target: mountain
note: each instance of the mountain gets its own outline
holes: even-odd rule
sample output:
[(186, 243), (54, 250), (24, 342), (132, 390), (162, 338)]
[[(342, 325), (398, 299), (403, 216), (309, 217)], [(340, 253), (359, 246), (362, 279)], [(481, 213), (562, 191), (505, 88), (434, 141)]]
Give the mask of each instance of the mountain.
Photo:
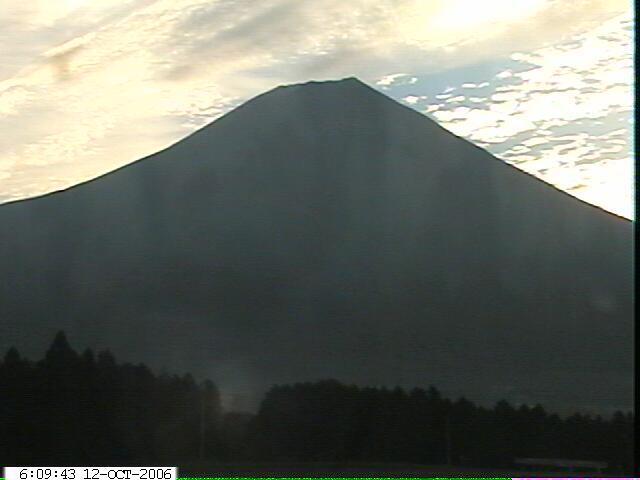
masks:
[(447, 393), (488, 402), (503, 398), (571, 409), (630, 408), (632, 395), (632, 223), (580, 201), (511, 166), (354, 79), (279, 87), (255, 98), (169, 148), (103, 176), (64, 191), (0, 206), (0, 348), (15, 344), (28, 352), (40, 351), (56, 330), (65, 329), (76, 345), (113, 348), (118, 356), (177, 371), (187, 370), (214, 378), (224, 390), (254, 398), (271, 384), (331, 377), (360, 384), (420, 386), (436, 385)]

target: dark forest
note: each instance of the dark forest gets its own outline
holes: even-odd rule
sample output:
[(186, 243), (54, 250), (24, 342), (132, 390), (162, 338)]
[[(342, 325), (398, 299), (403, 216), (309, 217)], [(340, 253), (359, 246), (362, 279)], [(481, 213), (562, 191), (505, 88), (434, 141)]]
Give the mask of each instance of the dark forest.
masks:
[(350, 386), (331, 380), (271, 387), (256, 414), (223, 411), (218, 390), (212, 381), (196, 382), (191, 375), (154, 374), (146, 365), (119, 364), (109, 351), (77, 353), (70, 347), (63, 332), (59, 332), (41, 361), (33, 362), (22, 358), (15, 348), (9, 350), (0, 364), (0, 461), (5, 465), (32, 465), (181, 464), (185, 462), (403, 462), (434, 465), (445, 464), (508, 469), (516, 457), (573, 458), (608, 462), (610, 473), (631, 473), (633, 466), (633, 414), (618, 412), (607, 418), (577, 413), (565, 418), (545, 411), (542, 406), (512, 405), (504, 400), (487, 409), (463, 398), (453, 401), (443, 397), (435, 387), (411, 390)]

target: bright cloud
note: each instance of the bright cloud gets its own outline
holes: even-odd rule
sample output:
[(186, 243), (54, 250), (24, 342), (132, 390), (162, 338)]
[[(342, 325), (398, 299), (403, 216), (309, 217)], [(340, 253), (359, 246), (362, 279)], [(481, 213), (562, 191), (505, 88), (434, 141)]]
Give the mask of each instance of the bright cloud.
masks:
[(400, 73), (396, 74), (386, 75), (379, 79), (376, 83), (376, 85), (383, 86), (387, 86), (391, 85), (398, 79), (407, 76), (407, 74), (403, 73)]
[(403, 98), (403, 100), (407, 103), (411, 105), (415, 105), (418, 101), (427, 99), (427, 96), (421, 96), (409, 95)]
[[(631, 217), (633, 206), (633, 185), (629, 178), (631, 164), (630, 125), (633, 96), (632, 88), (633, 76), (631, 25), (627, 15), (621, 15), (604, 22), (596, 28), (574, 36), (565, 42), (526, 53), (513, 54), (512, 58), (521, 64), (521, 68), (504, 70), (495, 76), (487, 96), (470, 98), (472, 109), (458, 105), (465, 97), (452, 97), (448, 94), (435, 95), (435, 99), (445, 102), (430, 105), (426, 111), (455, 133), (487, 147), (496, 155), (545, 180), (584, 199), (624, 216)], [(603, 172), (603, 165), (611, 171), (596, 181), (593, 171)], [(604, 185), (616, 191), (615, 195), (602, 195)], [(591, 133), (597, 128), (606, 130), (603, 134)], [(512, 145), (514, 139), (520, 139), (520, 143)], [(588, 163), (589, 167), (575, 168)], [(568, 136), (561, 132), (572, 131)]]

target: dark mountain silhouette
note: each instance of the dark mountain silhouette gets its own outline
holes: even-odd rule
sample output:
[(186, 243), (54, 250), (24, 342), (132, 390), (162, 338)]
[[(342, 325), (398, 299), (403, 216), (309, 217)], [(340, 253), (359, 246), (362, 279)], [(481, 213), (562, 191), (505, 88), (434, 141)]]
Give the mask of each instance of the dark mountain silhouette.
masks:
[(505, 397), (514, 401), (542, 402), (551, 408), (630, 408), (632, 391), (632, 223), (584, 203), (511, 166), (354, 79), (279, 87), (250, 101), (165, 150), (96, 179), (61, 192), (0, 206), (0, 348), (29, 341), (32, 351), (41, 351), (56, 330), (65, 329), (76, 343), (98, 348), (108, 345), (121, 357), (211, 377), (226, 391), (259, 393), (272, 384), (329, 377), (368, 385), (439, 385), (445, 393), (490, 401)]

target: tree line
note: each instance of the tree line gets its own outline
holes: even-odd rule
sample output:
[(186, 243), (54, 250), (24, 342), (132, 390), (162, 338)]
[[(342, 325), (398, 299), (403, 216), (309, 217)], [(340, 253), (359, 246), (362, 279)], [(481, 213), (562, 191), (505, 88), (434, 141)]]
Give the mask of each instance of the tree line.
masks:
[(503, 400), (490, 409), (461, 398), (455, 401), (443, 397), (436, 388), (406, 390), (345, 385), (334, 380), (274, 386), (266, 394), (256, 414), (222, 411), (218, 389), (211, 381), (197, 383), (191, 375), (157, 375), (144, 365), (118, 364), (110, 351), (76, 353), (60, 331), (41, 361), (35, 362), (22, 358), (15, 348), (10, 349), (0, 363), (0, 463), (7, 465), (176, 465), (193, 461), (248, 462), (380, 462), (465, 465), (491, 468), (512, 466), (514, 457), (561, 458), (606, 461), (615, 473), (631, 473), (633, 468), (633, 414), (618, 412), (608, 418), (577, 413), (564, 418), (545, 411), (542, 406), (512, 405)]
[(277, 386), (267, 393), (258, 413), (248, 428), (250, 442), (265, 460), (388, 462), (423, 464), (444, 464), (512, 468), (514, 458), (536, 458), (605, 461), (611, 466), (610, 471), (631, 473), (633, 466), (633, 414), (617, 412), (610, 418), (577, 413), (565, 418), (546, 412), (542, 406), (514, 406), (502, 400), (491, 409), (479, 406), (463, 398), (453, 401), (442, 397), (436, 388), (410, 390), (362, 387), (327, 380), (322, 382)]

